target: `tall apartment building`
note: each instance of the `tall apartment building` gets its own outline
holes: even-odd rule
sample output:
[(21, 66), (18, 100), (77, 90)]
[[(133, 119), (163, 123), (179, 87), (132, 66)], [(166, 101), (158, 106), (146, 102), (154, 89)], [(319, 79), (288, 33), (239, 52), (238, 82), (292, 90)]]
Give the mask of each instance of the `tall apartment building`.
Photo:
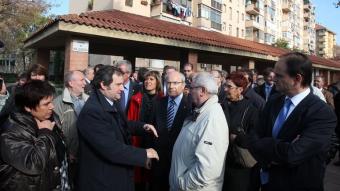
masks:
[(246, 0), (245, 8), (246, 14), (245, 31), (246, 29), (246, 39), (262, 43), (264, 42), (264, 32), (265, 28), (264, 23), (264, 1), (262, 0)]
[(315, 7), (310, 0), (304, 0), (304, 14), (303, 16), (304, 20), (304, 24), (303, 43), (303, 49), (304, 51), (314, 55), (315, 53), (316, 43), (315, 20)]
[(321, 25), (318, 24), (317, 23), (315, 28), (316, 30), (316, 53), (319, 57), (320, 56), (327, 58), (331, 58), (335, 57), (335, 50), (336, 42), (335, 40), (336, 34), (325, 27)]

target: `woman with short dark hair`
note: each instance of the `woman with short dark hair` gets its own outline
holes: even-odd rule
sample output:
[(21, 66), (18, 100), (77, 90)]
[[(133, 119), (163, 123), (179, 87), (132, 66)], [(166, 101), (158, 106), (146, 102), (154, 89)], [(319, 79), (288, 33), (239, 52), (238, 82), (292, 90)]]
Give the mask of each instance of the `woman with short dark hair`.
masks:
[(70, 190), (68, 179), (68, 168), (66, 154), (61, 131), (52, 118), (54, 105), (52, 104), (54, 89), (48, 82), (44, 81), (33, 80), (23, 86), (23, 91), (16, 95), (15, 100), (18, 111), (11, 113), (9, 117), (4, 124), (0, 138), (1, 151), (0, 160), (0, 190), (32, 190), (36, 191), (59, 190)]

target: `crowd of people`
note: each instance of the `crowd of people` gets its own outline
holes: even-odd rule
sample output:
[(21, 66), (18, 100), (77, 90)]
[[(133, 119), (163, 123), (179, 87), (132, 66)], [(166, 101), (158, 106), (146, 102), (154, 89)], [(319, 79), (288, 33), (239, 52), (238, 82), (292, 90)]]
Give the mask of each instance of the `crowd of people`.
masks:
[[(134, 71), (130, 62), (126, 60), (117, 61), (113, 66), (99, 64), (81, 71), (66, 71), (64, 78), (64, 89), (60, 95), (56, 95), (54, 86), (49, 82), (46, 68), (40, 65), (34, 65), (25, 73), (18, 75), (17, 83), (10, 87), (6, 87), (5, 79), (0, 75), (0, 190), (31, 190), (38, 191), (59, 190), (66, 191), (70, 190), (165, 191), (216, 191), (322, 191), (326, 165), (333, 159), (340, 148), (338, 143), (339, 129), (336, 118), (340, 116), (340, 84), (336, 83), (328, 87), (323, 76), (312, 76), (312, 63), (305, 54), (292, 52), (281, 56), (273, 68), (267, 68), (258, 75), (254, 70), (242, 69), (229, 73), (218, 70), (207, 72), (194, 72), (194, 66), (188, 63), (183, 66), (182, 73), (172, 66), (165, 66), (162, 73), (144, 68)], [(340, 159), (333, 164), (340, 166)]]

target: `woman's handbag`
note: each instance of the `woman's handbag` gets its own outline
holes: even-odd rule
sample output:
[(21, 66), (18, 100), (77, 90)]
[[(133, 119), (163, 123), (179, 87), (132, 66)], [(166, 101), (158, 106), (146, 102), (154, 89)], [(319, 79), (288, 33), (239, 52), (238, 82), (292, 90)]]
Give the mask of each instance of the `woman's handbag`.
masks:
[[(248, 149), (237, 146), (239, 145), (233, 144), (231, 149), (234, 156), (234, 162), (244, 167), (249, 168), (253, 167), (257, 162), (251, 154)], [(243, 122), (246, 114), (249, 108), (248, 106), (243, 114), (241, 122), (241, 126), (240, 130), (245, 134), (243, 126)]]

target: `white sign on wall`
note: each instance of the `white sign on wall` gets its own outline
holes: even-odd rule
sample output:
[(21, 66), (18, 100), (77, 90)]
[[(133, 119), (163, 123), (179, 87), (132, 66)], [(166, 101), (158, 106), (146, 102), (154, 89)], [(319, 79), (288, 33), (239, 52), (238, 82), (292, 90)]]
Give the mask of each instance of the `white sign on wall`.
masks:
[(88, 52), (89, 48), (89, 42), (87, 41), (77, 40), (73, 40), (72, 43), (72, 50), (76, 52)]

